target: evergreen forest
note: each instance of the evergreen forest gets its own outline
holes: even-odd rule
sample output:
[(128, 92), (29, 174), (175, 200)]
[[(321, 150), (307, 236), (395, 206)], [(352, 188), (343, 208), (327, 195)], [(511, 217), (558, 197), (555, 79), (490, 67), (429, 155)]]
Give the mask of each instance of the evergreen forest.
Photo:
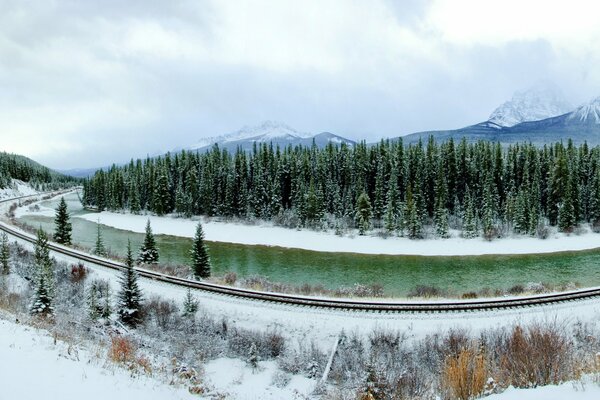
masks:
[(15, 179), (30, 183), (35, 188), (42, 191), (47, 190), (53, 190), (67, 186), (71, 186), (72, 184), (77, 182), (77, 179), (57, 173), (24, 156), (17, 155), (4, 152), (0, 152), (0, 189), (6, 188), (11, 185), (11, 180)]
[(188, 151), (135, 161), (96, 172), (94, 176), (84, 181), (83, 204), (101, 210), (126, 210), (136, 213), (147, 211), (160, 215), (175, 213), (185, 216), (202, 215), (232, 219), (270, 221), (281, 226), (320, 229), (334, 229), (340, 235), (357, 228), (360, 235), (374, 230), (380, 234), (405, 236), (410, 238), (447, 237), (453, 228), (465, 237), (483, 236), (489, 240), (514, 233), (544, 237), (548, 234), (548, 226), (556, 226), (559, 231), (571, 232), (584, 222), (595, 228), (600, 224), (600, 147), (576, 146), (570, 141), (541, 147), (526, 143), (507, 146), (489, 142), (448, 141), (440, 143), (431, 138), (406, 146), (401, 141), (382, 141), (376, 145), (358, 144), (354, 146), (328, 144), (325, 148), (300, 146), (283, 148), (257, 143), (251, 152), (239, 150), (233, 154), (216, 146), (203, 154)]

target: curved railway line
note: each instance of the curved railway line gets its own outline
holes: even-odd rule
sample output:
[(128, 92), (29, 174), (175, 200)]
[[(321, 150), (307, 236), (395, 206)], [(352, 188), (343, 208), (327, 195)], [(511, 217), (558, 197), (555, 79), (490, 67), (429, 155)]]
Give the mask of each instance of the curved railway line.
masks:
[[(470, 312), (531, 307), (583, 300), (600, 297), (600, 287), (590, 288), (566, 292), (503, 299), (448, 301), (441, 302), (375, 301), (323, 298), (257, 291), (220, 285), (171, 276), (141, 268), (135, 268), (140, 276), (154, 280), (222, 295), (258, 301), (306, 307), (380, 313), (427, 313)], [(114, 261), (101, 258), (52, 243), (48, 246), (54, 252), (95, 265), (116, 270), (121, 270), (125, 268), (124, 264)], [(0, 222), (0, 229), (15, 238), (34, 244), (36, 239), (33, 235), (24, 232), (6, 223)], [(0, 201), (0, 204), (12, 202), (34, 196), (24, 196)]]

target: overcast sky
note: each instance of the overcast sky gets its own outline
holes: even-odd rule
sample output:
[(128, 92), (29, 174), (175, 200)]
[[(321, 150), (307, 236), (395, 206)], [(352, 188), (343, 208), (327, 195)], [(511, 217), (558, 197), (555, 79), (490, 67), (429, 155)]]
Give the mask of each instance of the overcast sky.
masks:
[(188, 145), (202, 137), (223, 134), (267, 120), (282, 121), (302, 132), (330, 131), (354, 139), (372, 140), (426, 130), (456, 128), (485, 120), (495, 107), (511, 97), (515, 90), (525, 89), (542, 80), (556, 83), (574, 105), (600, 95), (600, 8), (595, 1), (476, 0), (404, 1), (297, 0), (250, 1), (52, 0), (44, 1), (0, 0), (0, 146), (3, 150), (27, 155), (53, 168), (95, 167)]

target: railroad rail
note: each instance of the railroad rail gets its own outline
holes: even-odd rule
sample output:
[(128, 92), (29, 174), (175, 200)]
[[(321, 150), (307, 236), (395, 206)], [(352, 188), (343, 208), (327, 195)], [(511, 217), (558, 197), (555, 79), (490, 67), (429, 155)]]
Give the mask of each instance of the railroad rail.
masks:
[[(600, 297), (600, 287), (590, 288), (566, 292), (499, 299), (464, 300), (435, 302), (387, 301), (370, 301), (313, 297), (260, 291), (238, 288), (172, 276), (142, 268), (135, 268), (138, 274), (145, 278), (221, 295), (265, 302), (325, 309), (332, 309), (380, 313), (427, 313), (472, 312), (531, 307), (583, 300), (593, 298)], [(54, 252), (91, 264), (115, 270), (121, 270), (125, 268), (124, 264), (95, 256), (50, 242), (48, 247)], [(35, 243), (36, 239), (33, 235), (22, 231), (4, 222), (0, 222), (0, 230), (5, 232), (9, 235), (30, 243)], [(0, 204), (17, 201), (31, 196), (24, 196), (1, 201)]]

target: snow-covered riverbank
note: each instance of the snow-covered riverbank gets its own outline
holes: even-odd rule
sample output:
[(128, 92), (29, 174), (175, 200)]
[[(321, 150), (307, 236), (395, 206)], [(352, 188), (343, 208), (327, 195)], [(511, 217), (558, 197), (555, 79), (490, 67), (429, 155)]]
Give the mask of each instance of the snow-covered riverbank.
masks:
[[(586, 250), (600, 247), (600, 235), (587, 230), (580, 234), (565, 235), (554, 231), (546, 240), (525, 236), (499, 239), (489, 242), (481, 238), (468, 239), (460, 238), (455, 231), (453, 237), (445, 239), (412, 240), (405, 238), (391, 237), (387, 238), (368, 236), (341, 237), (329, 232), (318, 232), (310, 230), (296, 230), (268, 225), (251, 225), (229, 222), (202, 221), (207, 241), (211, 241), (253, 245), (265, 245), (328, 252), (343, 252), (369, 254), (447, 256), (496, 254), (528, 254)], [(85, 214), (77, 217), (94, 222), (100, 220), (101, 224), (120, 229), (143, 233), (145, 229), (146, 221), (150, 219), (154, 233), (190, 238), (194, 236), (197, 221), (181, 218), (123, 214), (108, 212)]]

